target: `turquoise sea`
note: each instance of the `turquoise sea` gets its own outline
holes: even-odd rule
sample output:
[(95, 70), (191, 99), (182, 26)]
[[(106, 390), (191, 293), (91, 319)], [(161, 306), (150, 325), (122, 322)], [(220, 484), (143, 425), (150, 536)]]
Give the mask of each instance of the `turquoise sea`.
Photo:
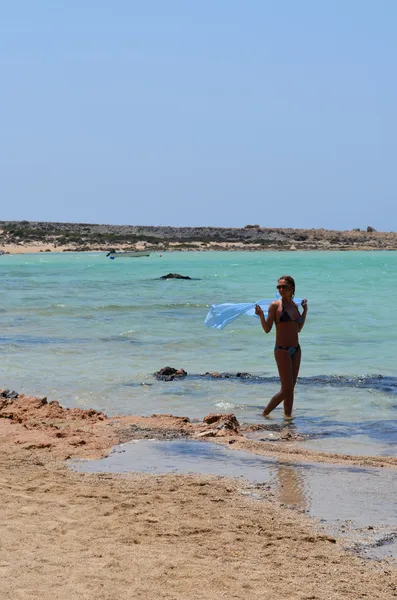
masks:
[[(109, 260), (104, 253), (46, 253), (30, 255), (7, 255), (0, 257), (0, 387), (58, 400), (66, 406), (93, 407), (110, 415), (168, 413), (198, 418), (215, 411), (234, 412), (241, 422), (262, 423), (262, 408), (279, 387), (273, 354), (274, 332), (265, 336), (257, 319), (243, 316), (221, 331), (205, 328), (204, 319), (211, 303), (252, 301), (274, 297), (277, 278), (288, 273), (296, 279), (298, 297), (307, 297), (309, 310), (306, 325), (300, 336), (303, 355), (300, 377), (296, 390), (293, 428), (307, 438), (306, 445), (317, 449), (358, 454), (397, 454), (397, 338), (396, 334), (397, 312), (397, 254), (393, 252), (169, 252), (162, 255), (155, 253), (146, 258)], [(157, 381), (152, 374), (166, 365), (187, 370), (188, 378), (171, 382)], [(214, 379), (198, 376), (209, 371), (248, 372), (253, 378)], [(170, 272), (188, 275), (194, 280), (160, 280), (160, 276)], [(272, 424), (282, 424), (282, 409), (273, 413)]]

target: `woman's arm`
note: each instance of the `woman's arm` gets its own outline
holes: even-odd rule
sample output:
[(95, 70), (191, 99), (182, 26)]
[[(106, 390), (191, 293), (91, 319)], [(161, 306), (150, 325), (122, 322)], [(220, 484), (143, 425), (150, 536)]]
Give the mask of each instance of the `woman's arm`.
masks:
[(302, 319), (300, 324), (299, 325), (298, 333), (299, 332), (303, 329), (305, 323), (307, 312), (307, 301), (308, 300), (304, 299), (301, 304), (303, 308)]
[(266, 319), (264, 314), (262, 308), (258, 305), (255, 306), (255, 314), (259, 316), (260, 318), (262, 327), (265, 332), (265, 333), (269, 333), (271, 330), (273, 325), (275, 312), (275, 303), (272, 303), (269, 308), (268, 315), (267, 319)]

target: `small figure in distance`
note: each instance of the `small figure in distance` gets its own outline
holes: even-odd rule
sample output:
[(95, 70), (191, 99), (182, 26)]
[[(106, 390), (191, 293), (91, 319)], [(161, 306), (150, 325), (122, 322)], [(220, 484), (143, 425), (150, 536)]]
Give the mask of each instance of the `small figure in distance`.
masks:
[(305, 323), (308, 308), (306, 298), (301, 303), (303, 310), (302, 316), (299, 312), (297, 304), (293, 300), (295, 289), (295, 281), (290, 275), (284, 275), (278, 280), (277, 289), (281, 298), (273, 302), (269, 308), (268, 316), (266, 319), (261, 307), (257, 304), (254, 311), (260, 318), (262, 327), (265, 333), (270, 333), (274, 322), (276, 326), (276, 340), (274, 352), (280, 379), (281, 389), (269, 402), (262, 414), (266, 417), (282, 402), (284, 403), (284, 414), (286, 418), (291, 418), (294, 399), (294, 390), (299, 371), (301, 359), (301, 351), (298, 336)]

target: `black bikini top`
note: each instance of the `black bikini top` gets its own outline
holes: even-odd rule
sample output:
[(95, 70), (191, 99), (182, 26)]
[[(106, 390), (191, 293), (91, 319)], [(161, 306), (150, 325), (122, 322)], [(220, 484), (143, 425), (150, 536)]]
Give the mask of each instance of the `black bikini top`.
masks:
[(298, 314), (299, 315), (297, 319), (292, 319), (290, 315), (284, 306), (284, 303), (282, 303), (282, 310), (279, 321), (276, 323), (283, 322), (294, 322), (298, 323), (298, 324), (302, 322), (302, 317), (299, 312), (298, 308), (296, 306)]

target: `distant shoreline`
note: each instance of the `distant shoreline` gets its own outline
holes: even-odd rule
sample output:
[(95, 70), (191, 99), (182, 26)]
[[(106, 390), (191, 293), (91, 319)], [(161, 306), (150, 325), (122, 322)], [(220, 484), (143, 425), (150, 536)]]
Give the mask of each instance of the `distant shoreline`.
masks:
[[(243, 252), (260, 252), (264, 253), (273, 252), (290, 252), (294, 251), (301, 252), (315, 252), (319, 251), (326, 252), (358, 252), (362, 251), (369, 252), (390, 252), (397, 251), (397, 248), (374, 248), (370, 247), (348, 248), (300, 248), (293, 249), (285, 248), (258, 249), (260, 248), (244, 248), (231, 246), (225, 247), (213, 247), (209, 246), (205, 248), (179, 248), (171, 245), (163, 249), (150, 249), (146, 248), (150, 253), (179, 252)], [(68, 253), (85, 253), (96, 252), (107, 253), (109, 249), (97, 248), (87, 248), (83, 249), (51, 247), (51, 245), (44, 245), (40, 246), (30, 245), (20, 245), (16, 246), (8, 245), (0, 246), (0, 256), (3, 249), (5, 255), (24, 255)], [(126, 248), (117, 246), (114, 250), (122, 252)], [(129, 249), (140, 250), (143, 248), (139, 247), (129, 247)]]
[(12, 254), (23, 253), (77, 251), (140, 250), (144, 249), (153, 252), (176, 251), (308, 251), (365, 251), (382, 250), (393, 251), (397, 250), (397, 232), (379, 232), (370, 227), (363, 231), (359, 229), (340, 231), (320, 229), (263, 228), (258, 225), (247, 225), (242, 228), (192, 227), (94, 225), (90, 224), (15, 221), (0, 221), (0, 251)]

